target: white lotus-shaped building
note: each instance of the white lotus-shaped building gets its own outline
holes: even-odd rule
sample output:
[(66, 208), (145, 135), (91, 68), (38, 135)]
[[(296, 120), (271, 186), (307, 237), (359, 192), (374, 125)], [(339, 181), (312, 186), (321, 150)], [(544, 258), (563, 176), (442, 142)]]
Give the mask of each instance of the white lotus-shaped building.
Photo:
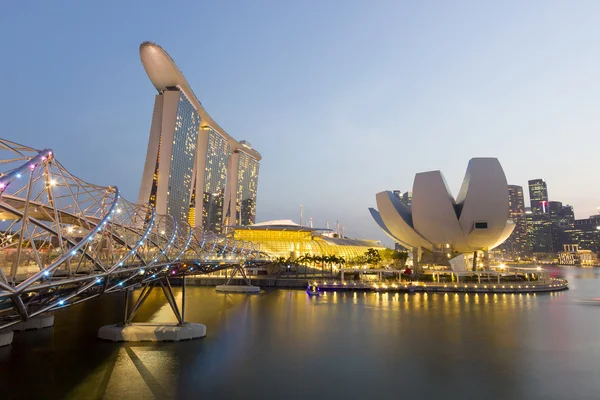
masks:
[(396, 195), (389, 191), (380, 192), (376, 195), (377, 209), (369, 208), (374, 219), (387, 235), (400, 244), (409, 249), (418, 250), (419, 256), (424, 251), (435, 251), (436, 247), (456, 254), (490, 250), (504, 242), (512, 232), (515, 226), (509, 218), (509, 202), (507, 181), (503, 170), (497, 158), (473, 158), (469, 162), (465, 177), (456, 200), (452, 195), (440, 171), (431, 171), (419, 173), (415, 176), (412, 192), (412, 205), (407, 207)]

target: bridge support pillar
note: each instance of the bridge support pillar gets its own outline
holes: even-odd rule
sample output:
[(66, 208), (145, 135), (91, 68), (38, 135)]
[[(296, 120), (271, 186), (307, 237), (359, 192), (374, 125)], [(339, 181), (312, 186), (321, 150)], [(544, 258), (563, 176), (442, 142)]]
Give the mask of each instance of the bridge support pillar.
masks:
[(26, 321), (21, 322), (13, 326), (12, 329), (14, 331), (20, 331), (31, 330), (36, 329), (37, 330), (54, 326), (54, 315), (51, 313), (44, 313), (31, 318)]
[(7, 346), (11, 344), (13, 339), (14, 334), (12, 330), (9, 329), (0, 331), (0, 347)]
[[(101, 339), (113, 341), (177, 341), (201, 338), (206, 335), (206, 326), (202, 324), (185, 322), (184, 320), (185, 312), (185, 275), (182, 291), (182, 308), (180, 313), (168, 276), (158, 281), (153, 281), (146, 283), (131, 310), (129, 304), (129, 291), (126, 291), (125, 304), (125, 310), (123, 323), (119, 324), (108, 325), (101, 327), (97, 335)], [(178, 321), (177, 323), (133, 323), (132, 320), (158, 282), (174, 314)]]
[[(244, 269), (245, 264), (241, 264), (234, 267), (230, 276), (225, 284), (216, 286), (216, 291), (219, 292), (244, 293), (259, 293), (261, 288), (257, 286), (253, 286)], [(231, 284), (231, 282), (239, 272), (246, 285), (237, 285)]]

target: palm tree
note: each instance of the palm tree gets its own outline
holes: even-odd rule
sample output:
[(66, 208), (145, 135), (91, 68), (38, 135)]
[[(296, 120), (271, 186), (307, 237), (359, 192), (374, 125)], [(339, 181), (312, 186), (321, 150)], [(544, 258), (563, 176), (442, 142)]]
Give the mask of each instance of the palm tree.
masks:
[(327, 264), (331, 264), (331, 256), (329, 255), (325, 255), (322, 257), (323, 267), (323, 272), (325, 268), (325, 267)]

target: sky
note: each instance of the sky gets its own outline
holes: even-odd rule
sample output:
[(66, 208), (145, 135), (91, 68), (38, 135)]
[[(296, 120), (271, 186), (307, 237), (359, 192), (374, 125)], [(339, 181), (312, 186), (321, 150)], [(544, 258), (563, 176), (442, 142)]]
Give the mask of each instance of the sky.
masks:
[(262, 154), (257, 203), (257, 221), (298, 218), (301, 204), (305, 222), (312, 217), (315, 227), (343, 223), (347, 237), (387, 239), (369, 216), (368, 207), (375, 206), (375, 193), (384, 190), (411, 190), (415, 172), (441, 169), (453, 194), (457, 194), (470, 157), (498, 157), (510, 184), (526, 186), (529, 179), (546, 178), (550, 199), (573, 205), (576, 218), (588, 218), (600, 205), (600, 180), (596, 155), (600, 122), (600, 30), (598, 1), (421, 1), (216, 1), (105, 1), (100, 2), (48, 1), (9, 2), (0, 11), (0, 74), (4, 91), (0, 99), (1, 137), (37, 148), (52, 148), (60, 162), (72, 173), (93, 184), (118, 186), (128, 199), (136, 201), (148, 140), (155, 91), (140, 62), (138, 45), (149, 40), (161, 45), (176, 62), (205, 108), (219, 124), (238, 140), (246, 139)]

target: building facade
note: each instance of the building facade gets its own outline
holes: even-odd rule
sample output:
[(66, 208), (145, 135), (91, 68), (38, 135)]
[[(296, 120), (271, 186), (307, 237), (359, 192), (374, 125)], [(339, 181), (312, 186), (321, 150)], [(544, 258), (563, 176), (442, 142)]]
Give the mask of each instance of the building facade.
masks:
[(527, 241), (527, 229), (523, 191), (523, 187), (516, 185), (508, 185), (509, 209), (509, 216), (512, 220), (515, 226), (514, 230), (507, 240), (500, 246), (501, 252), (510, 258), (515, 258), (524, 257), (527, 253), (528, 246)]
[(399, 190), (393, 190), (392, 193), (406, 206), (410, 208), (412, 204), (412, 192), (409, 191), (403, 192)]
[(404, 203), (399, 195), (387, 190), (376, 194), (377, 209), (369, 208), (371, 215), (380, 228), (392, 239), (411, 252), (415, 261), (431, 256), (435, 263), (436, 259), (443, 258), (446, 262), (465, 253), (482, 253), (486, 260), (488, 251), (494, 249), (503, 243), (511, 234), (515, 226), (509, 214), (508, 187), (506, 177), (498, 160), (494, 158), (474, 158), (469, 161), (463, 182), (456, 198), (451, 193), (441, 172), (437, 171), (429, 171), (416, 174), (413, 185), (410, 207)]
[(574, 220), (572, 227), (566, 228), (564, 231), (563, 245), (570, 244), (578, 245), (579, 250), (589, 250), (595, 253), (600, 253), (600, 215), (594, 215), (586, 219), (582, 219)]
[(552, 226), (550, 216), (548, 201), (548, 195), (547, 184), (542, 178), (528, 181), (530, 200), (530, 205), (532, 213), (532, 229), (527, 233), (531, 235), (532, 253), (550, 253), (554, 251), (552, 236)]
[(171, 215), (178, 221), (188, 221), (192, 226), (219, 233), (225, 225), (246, 225), (254, 223), (256, 211), (256, 201), (260, 155), (248, 142), (235, 140), (213, 120), (200, 103), (183, 75), (166, 51), (156, 44), (145, 42), (140, 47), (141, 60), (147, 74), (158, 92), (155, 101), (146, 160), (137, 203), (149, 203), (158, 213)]
[(379, 242), (374, 240), (355, 239), (332, 237), (328, 235), (322, 230), (298, 225), (289, 220), (280, 220), (276, 221), (270, 221), (248, 226), (234, 226), (232, 237), (236, 240), (251, 243), (259, 248), (261, 253), (271, 258), (285, 257), (298, 258), (305, 255), (314, 256), (329, 256), (333, 255), (343, 257), (348, 261), (364, 255), (369, 249), (382, 250), (386, 248)]

